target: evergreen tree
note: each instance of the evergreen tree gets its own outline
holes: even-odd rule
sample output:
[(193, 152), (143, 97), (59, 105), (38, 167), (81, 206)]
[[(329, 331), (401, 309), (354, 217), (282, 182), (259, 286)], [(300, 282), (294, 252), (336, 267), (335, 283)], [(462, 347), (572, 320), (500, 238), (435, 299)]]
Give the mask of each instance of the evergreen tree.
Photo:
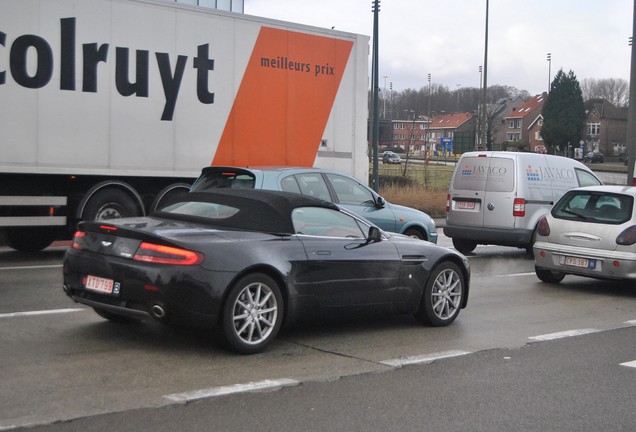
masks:
[(573, 148), (578, 146), (583, 134), (586, 117), (581, 88), (575, 75), (572, 70), (566, 75), (561, 68), (551, 83), (549, 96), (543, 107), (542, 113), (543, 117), (543, 125), (541, 131), (543, 139), (551, 154), (556, 151), (565, 152), (569, 144)]

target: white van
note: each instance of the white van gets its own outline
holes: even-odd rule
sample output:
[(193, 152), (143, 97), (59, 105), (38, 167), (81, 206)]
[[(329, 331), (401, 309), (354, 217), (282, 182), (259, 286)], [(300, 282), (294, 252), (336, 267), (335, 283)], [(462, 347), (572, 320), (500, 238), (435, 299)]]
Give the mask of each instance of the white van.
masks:
[(444, 234), (452, 239), (454, 247), (464, 254), (472, 252), (478, 244), (492, 244), (524, 248), (531, 253), (538, 221), (565, 192), (576, 187), (602, 184), (590, 169), (576, 160), (559, 156), (530, 153), (495, 151), (471, 152), (463, 154), (457, 164), (450, 183), (446, 209), (447, 213)]

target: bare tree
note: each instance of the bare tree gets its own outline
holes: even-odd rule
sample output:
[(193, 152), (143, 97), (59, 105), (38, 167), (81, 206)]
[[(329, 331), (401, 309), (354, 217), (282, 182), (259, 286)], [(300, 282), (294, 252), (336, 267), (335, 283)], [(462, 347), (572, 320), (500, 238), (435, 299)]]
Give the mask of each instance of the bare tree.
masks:
[(584, 100), (603, 98), (618, 107), (627, 107), (629, 100), (629, 84), (626, 80), (619, 78), (598, 79), (590, 78), (585, 78), (580, 85)]

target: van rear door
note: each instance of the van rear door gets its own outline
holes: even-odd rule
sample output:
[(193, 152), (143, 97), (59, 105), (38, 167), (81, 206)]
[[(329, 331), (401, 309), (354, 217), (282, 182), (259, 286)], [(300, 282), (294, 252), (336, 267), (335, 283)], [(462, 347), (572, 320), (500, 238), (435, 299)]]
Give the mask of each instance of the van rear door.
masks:
[(513, 211), (515, 194), (516, 172), (515, 161), (511, 158), (491, 157), (487, 175), (484, 200), (484, 227), (503, 228), (510, 228), (513, 224)]
[(473, 226), (482, 227), (484, 222), (483, 217), (483, 205), (486, 185), (487, 175), (490, 159), (485, 154), (482, 156), (465, 156), (461, 158), (455, 170), (450, 190), (449, 211), (447, 215), (447, 223), (459, 226)]

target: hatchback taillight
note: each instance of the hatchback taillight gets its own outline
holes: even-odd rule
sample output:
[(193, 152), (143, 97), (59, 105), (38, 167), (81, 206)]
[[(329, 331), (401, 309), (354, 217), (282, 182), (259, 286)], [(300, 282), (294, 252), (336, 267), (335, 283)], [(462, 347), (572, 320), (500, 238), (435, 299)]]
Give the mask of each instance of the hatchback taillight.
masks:
[(636, 224), (626, 229), (620, 233), (615, 242), (620, 245), (628, 246), (632, 245), (636, 243)]
[(550, 235), (550, 229), (548, 221), (546, 216), (543, 216), (539, 221), (537, 229), (537, 233), (542, 236), (546, 237)]
[(204, 255), (197, 252), (184, 249), (167, 246), (144, 242), (142, 242), (133, 258), (134, 260), (158, 264), (183, 265), (198, 265), (203, 261)]
[(525, 207), (526, 203), (525, 199), (521, 198), (516, 198), (514, 199), (513, 208), (513, 216), (518, 217), (524, 217), (525, 215)]

